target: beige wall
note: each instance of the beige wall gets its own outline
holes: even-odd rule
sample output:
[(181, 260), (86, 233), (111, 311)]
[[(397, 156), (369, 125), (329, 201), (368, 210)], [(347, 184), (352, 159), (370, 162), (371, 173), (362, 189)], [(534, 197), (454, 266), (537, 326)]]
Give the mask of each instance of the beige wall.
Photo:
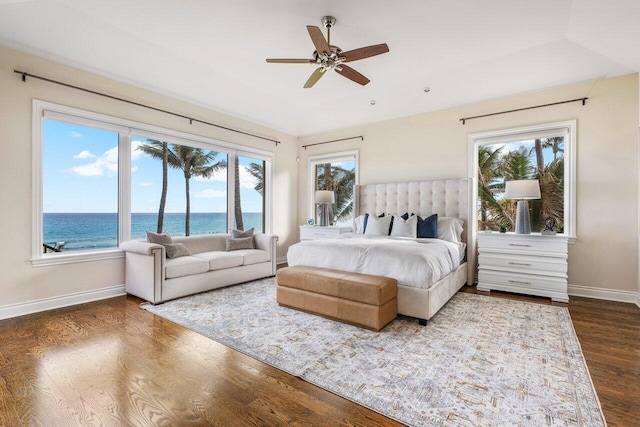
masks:
[[(0, 307), (14, 304), (124, 284), (124, 259), (118, 259), (34, 268), (30, 263), (32, 234), (32, 179), (31, 157), (32, 99), (38, 99), (208, 137), (274, 152), (274, 233), (279, 235), (278, 254), (285, 257), (287, 247), (297, 239), (297, 162), (297, 138), (289, 135), (165, 96), (9, 49), (0, 47), (0, 193), (2, 197), (0, 216), (2, 242), (0, 246)], [(203, 125), (189, 125), (186, 120), (33, 79), (22, 84), (19, 75), (13, 73), (14, 68), (74, 84), (237, 129), (277, 139), (282, 142), (277, 148), (272, 143)]]
[[(568, 86), (367, 125), (300, 139), (301, 145), (364, 134), (365, 141), (355, 140), (301, 149), (300, 189), (298, 222), (302, 224), (308, 216), (305, 191), (307, 183), (306, 161), (308, 156), (357, 148), (360, 153), (360, 184), (385, 182), (468, 177), (468, 134), (535, 124), (577, 119), (577, 241), (569, 249), (569, 284), (635, 292), (638, 288), (638, 143), (639, 109), (638, 74), (624, 76)], [(472, 120), (462, 126), (460, 118), (584, 97), (590, 97), (585, 107), (578, 102)]]

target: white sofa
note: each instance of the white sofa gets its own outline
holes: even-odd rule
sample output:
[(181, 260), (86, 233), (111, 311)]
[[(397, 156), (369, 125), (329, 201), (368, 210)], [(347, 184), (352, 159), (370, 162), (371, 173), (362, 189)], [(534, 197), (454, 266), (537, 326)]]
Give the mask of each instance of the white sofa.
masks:
[(126, 253), (126, 292), (156, 304), (169, 300), (205, 291), (266, 277), (276, 276), (276, 248), (277, 236), (259, 233), (254, 236), (255, 249), (243, 249), (226, 252), (226, 241), (228, 234), (217, 234), (173, 237), (173, 243), (182, 243), (188, 248), (191, 255), (170, 259), (166, 257), (165, 246), (138, 240), (124, 242), (119, 246)]

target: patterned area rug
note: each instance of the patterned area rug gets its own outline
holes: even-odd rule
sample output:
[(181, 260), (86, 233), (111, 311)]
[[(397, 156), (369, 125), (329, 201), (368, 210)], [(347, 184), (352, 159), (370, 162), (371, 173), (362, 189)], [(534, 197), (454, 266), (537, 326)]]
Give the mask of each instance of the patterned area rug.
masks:
[(458, 292), (426, 327), (419, 326), (416, 320), (399, 318), (378, 333), (279, 306), (276, 302), (276, 279), (270, 278), (208, 292), (154, 306), (147, 304), (144, 308), (232, 348), (403, 423), (411, 425), (440, 426), (606, 426), (567, 309)]

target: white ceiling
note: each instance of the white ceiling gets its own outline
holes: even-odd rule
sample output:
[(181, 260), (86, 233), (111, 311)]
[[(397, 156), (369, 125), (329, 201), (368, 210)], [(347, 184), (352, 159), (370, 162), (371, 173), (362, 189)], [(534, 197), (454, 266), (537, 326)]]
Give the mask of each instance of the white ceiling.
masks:
[[(640, 71), (640, 0), (401, 0), (57, 0), (0, 0), (0, 44), (34, 53), (182, 99), (299, 136), (420, 113), (577, 82)], [(323, 15), (333, 15), (338, 19), (330, 40), (345, 51), (386, 41), (391, 52), (349, 64), (372, 81), (363, 87), (335, 73), (328, 73), (312, 89), (303, 89), (303, 84), (316, 67), (305, 64), (266, 64), (265, 58), (311, 58), (314, 49), (305, 25), (319, 25)], [(47, 70), (26, 70), (45, 77)]]

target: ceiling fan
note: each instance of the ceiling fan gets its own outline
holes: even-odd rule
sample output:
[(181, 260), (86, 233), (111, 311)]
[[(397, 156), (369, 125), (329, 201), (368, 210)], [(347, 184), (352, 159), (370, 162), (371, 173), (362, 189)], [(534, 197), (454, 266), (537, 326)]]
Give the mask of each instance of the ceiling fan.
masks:
[(364, 86), (370, 82), (368, 78), (352, 68), (343, 63), (350, 62), (389, 52), (389, 49), (386, 43), (368, 46), (344, 52), (337, 46), (330, 44), (330, 30), (335, 25), (336, 19), (331, 16), (323, 16), (322, 23), (327, 30), (327, 37), (326, 40), (319, 27), (313, 26), (307, 26), (307, 30), (316, 49), (313, 54), (313, 59), (265, 59), (269, 63), (293, 63), (318, 64), (319, 68), (314, 71), (305, 84), (303, 88), (311, 88), (325, 74), (327, 70), (334, 70), (339, 74), (351, 80)]

